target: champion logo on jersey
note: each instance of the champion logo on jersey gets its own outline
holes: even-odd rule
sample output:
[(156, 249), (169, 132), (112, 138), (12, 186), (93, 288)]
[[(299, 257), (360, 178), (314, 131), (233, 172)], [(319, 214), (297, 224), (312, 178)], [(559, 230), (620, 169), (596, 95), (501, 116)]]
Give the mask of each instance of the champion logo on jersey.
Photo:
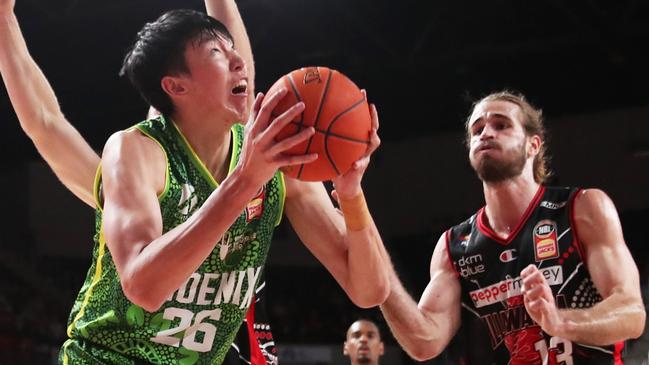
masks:
[(265, 186), (262, 187), (256, 197), (251, 200), (247, 205), (245, 209), (246, 217), (246, 222), (250, 222), (252, 220), (261, 216), (263, 212), (265, 196)]
[(545, 260), (559, 257), (559, 253), (557, 239), (557, 231), (556, 222), (549, 220), (542, 220), (536, 224), (533, 230), (533, 236), (535, 259), (537, 262)]
[(516, 253), (516, 249), (510, 249), (502, 252), (499, 257), (500, 261), (504, 263), (516, 260), (517, 258)]

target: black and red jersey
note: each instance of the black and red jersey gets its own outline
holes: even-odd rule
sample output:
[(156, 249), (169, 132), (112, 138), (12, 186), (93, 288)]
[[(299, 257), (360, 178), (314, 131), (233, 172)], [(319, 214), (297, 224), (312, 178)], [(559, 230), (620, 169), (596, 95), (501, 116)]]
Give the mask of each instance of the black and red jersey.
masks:
[(265, 297), (266, 285), (264, 272), (258, 286), (255, 291), (254, 299), (238, 332), (224, 360), (222, 365), (278, 365), (278, 353), (275, 344), (268, 317)]
[(568, 365), (593, 364), (622, 364), (621, 355), (623, 342), (612, 346), (601, 347), (575, 343), (565, 339), (548, 336), (528, 314), (523, 303), (520, 273), (528, 264), (535, 264), (545, 277), (560, 308), (588, 308), (602, 300), (590, 277), (572, 217), (574, 199), (579, 189), (541, 186), (526, 211), (519, 225), (504, 239), (498, 236), (487, 224), (484, 208), (464, 222), (450, 229), (446, 234), (449, 256), (461, 282), (462, 324), (459, 335), (463, 343), (465, 362), (469, 364), (535, 364), (563, 364)]

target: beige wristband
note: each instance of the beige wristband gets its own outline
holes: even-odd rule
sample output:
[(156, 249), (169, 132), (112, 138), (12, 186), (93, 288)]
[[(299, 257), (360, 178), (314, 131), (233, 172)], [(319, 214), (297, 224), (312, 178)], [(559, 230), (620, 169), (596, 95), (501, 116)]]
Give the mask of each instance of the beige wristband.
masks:
[(347, 199), (339, 198), (339, 204), (345, 220), (346, 226), (349, 231), (359, 231), (364, 229), (370, 225), (372, 220), (363, 194), (362, 192), (354, 197)]

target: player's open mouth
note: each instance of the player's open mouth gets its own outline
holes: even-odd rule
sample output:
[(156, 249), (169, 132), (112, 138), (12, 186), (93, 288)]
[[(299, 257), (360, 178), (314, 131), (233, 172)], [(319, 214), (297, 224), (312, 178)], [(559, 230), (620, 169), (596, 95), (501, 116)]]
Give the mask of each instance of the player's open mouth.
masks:
[(238, 84), (231, 90), (232, 94), (236, 95), (245, 94), (247, 90), (247, 80), (243, 79), (241, 80), (240, 80)]

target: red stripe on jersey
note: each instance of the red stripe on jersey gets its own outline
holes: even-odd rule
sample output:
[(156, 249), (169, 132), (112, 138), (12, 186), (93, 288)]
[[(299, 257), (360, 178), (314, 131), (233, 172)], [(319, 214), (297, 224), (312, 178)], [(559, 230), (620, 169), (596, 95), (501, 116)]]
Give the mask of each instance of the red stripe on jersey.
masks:
[(545, 186), (540, 185), (534, 197), (528, 206), (520, 221), (514, 230), (510, 232), (510, 233), (506, 239), (504, 239), (494, 232), (492, 228), (488, 226), (484, 220), (485, 219), (486, 211), (485, 207), (481, 208), (477, 215), (478, 227), (483, 234), (502, 245), (508, 245), (515, 239), (519, 232), (525, 225), (531, 214), (537, 207), (545, 191)]
[(588, 266), (586, 260), (582, 243), (579, 236), (575, 221), (575, 210), (574, 208), (576, 200), (578, 196), (584, 189), (579, 189), (573, 193), (570, 203), (570, 224), (573, 231), (573, 243), (576, 247), (585, 268), (588, 269)]
[(613, 358), (614, 356), (614, 364), (617, 365), (623, 365), (622, 357), (621, 355), (622, 351), (624, 348), (624, 342), (622, 341), (620, 342), (615, 343), (615, 348)]
[(249, 336), (250, 356), (251, 365), (267, 365), (266, 360), (263, 354), (262, 354), (254, 327), (255, 319), (254, 311), (255, 303), (256, 298), (253, 296), (251, 305), (246, 315), (246, 323), (248, 331)]
[(451, 230), (450, 229), (445, 232), (446, 249), (447, 257), (451, 267), (456, 274), (456, 275), (459, 279), (461, 276), (459, 272), (457, 270), (454, 264), (450, 254), (450, 243), (451, 239), (450, 234), (451, 234)]

